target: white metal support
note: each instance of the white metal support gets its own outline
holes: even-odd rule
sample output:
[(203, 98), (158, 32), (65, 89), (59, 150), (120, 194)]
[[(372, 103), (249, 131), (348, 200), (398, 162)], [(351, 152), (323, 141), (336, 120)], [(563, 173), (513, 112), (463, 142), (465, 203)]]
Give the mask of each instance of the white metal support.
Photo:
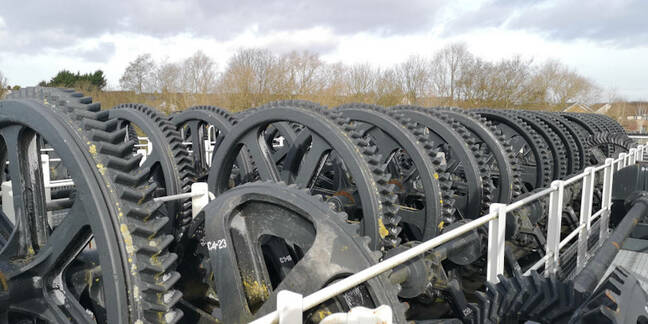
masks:
[(203, 146), (204, 144), (205, 157), (206, 161), (205, 161), (208, 166), (211, 166), (211, 164), (213, 153), (214, 148), (209, 139), (205, 140)]
[(499, 280), (497, 276), (504, 273), (505, 240), (506, 218), (506, 204), (498, 203), (491, 204), (489, 213), (496, 213), (498, 217), (490, 221), (489, 220), (488, 241), (487, 279), (490, 282), (495, 283)]
[(15, 216), (14, 203), (13, 198), (12, 185), (11, 181), (6, 181), (1, 183), (2, 203), (2, 210), (3, 212), (14, 225), (15, 223)]
[[(43, 176), (43, 181), (45, 196), (45, 201), (47, 205), (51, 200), (51, 182), (50, 163), (49, 154), (40, 154), (41, 163), (41, 167)], [(48, 219), (50, 219), (52, 215), (52, 212), (47, 212)]]
[(191, 193), (196, 195), (192, 195), (192, 217), (195, 218), (202, 209), (209, 203), (210, 197), (209, 198), (208, 184), (205, 182), (199, 182), (191, 184)]
[(156, 202), (165, 202), (169, 201), (186, 199), (191, 198), (192, 200), (192, 217), (196, 217), (199, 212), (209, 203), (210, 199), (213, 199), (213, 195), (208, 191), (208, 187), (207, 183), (202, 182), (198, 182), (191, 185), (191, 192), (154, 198), (153, 200)]
[(136, 154), (138, 154), (142, 156), (141, 160), (140, 161), (139, 166), (142, 166), (144, 163), (147, 157), (147, 150), (145, 149), (137, 149)]
[(212, 156), (213, 156), (214, 146), (212, 143), (214, 143), (216, 134), (215, 133), (216, 131), (214, 126), (213, 125), (209, 125), (207, 129), (207, 138), (204, 142), (204, 147), (206, 163), (209, 166), (211, 166)]
[(600, 224), (599, 245), (602, 245), (604, 241), (608, 238), (609, 234), (608, 228), (609, 226), (609, 217), (611, 213), (611, 199), (613, 179), (614, 172), (615, 166), (614, 159), (608, 157), (605, 161), (606, 168), (604, 170), (602, 198), (601, 208), (604, 210), (601, 216)]
[(635, 148), (631, 148), (629, 151), (628, 156), (629, 154), (629, 165), (634, 165), (636, 161), (636, 150)]
[(619, 156), (619, 160), (620, 160), (618, 164), (618, 171), (626, 166), (626, 153), (621, 153)]
[(591, 225), (590, 219), (592, 214), (592, 207), (593, 193), (595, 181), (595, 167), (587, 167), (584, 171), (586, 175), (583, 179), (583, 187), (581, 191), (580, 225), (578, 237), (577, 264), (576, 271), (581, 271), (585, 265), (588, 258), (588, 242)]
[(373, 309), (359, 306), (352, 308), (349, 312), (343, 313), (336, 313), (326, 316), (319, 324), (392, 324), (393, 320), (393, 313), (391, 308), (387, 305), (383, 305)]
[(550, 193), (548, 222), (547, 231), (546, 252), (549, 256), (545, 262), (545, 275), (553, 274), (557, 272), (559, 268), (559, 254), (560, 234), (563, 205), (564, 191), (564, 183), (560, 179), (552, 182), (551, 187), (556, 190)]
[(279, 316), (279, 323), (284, 324), (302, 324), (303, 302), (303, 296), (300, 294), (285, 290), (280, 290), (277, 295), (277, 309)]

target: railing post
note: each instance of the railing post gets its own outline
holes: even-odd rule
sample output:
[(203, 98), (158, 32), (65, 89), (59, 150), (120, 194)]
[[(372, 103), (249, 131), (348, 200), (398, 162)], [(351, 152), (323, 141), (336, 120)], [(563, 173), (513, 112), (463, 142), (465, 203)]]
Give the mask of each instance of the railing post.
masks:
[(15, 224), (15, 216), (14, 203), (13, 198), (12, 185), (11, 181), (6, 181), (1, 183), (2, 205), (2, 210), (7, 217), (11, 222), (13, 224)]
[(290, 324), (302, 324), (303, 312), (303, 295), (286, 290), (280, 290), (277, 295), (277, 310), (279, 317), (278, 323), (283, 324), (283, 323)]
[(209, 166), (211, 166), (211, 164), (213, 153), (214, 148), (211, 141), (208, 139), (203, 141), (204, 143), (204, 147), (206, 163)]
[(142, 166), (144, 163), (147, 157), (146, 149), (137, 149), (136, 154), (138, 154), (142, 156), (142, 157), (139, 163), (139, 166)]
[[(51, 200), (51, 177), (49, 155), (47, 154), (40, 154), (41, 162), (41, 168), (43, 176), (43, 182), (45, 197), (45, 204), (49, 203)], [(49, 219), (53, 213), (47, 211), (48, 219)]]
[(211, 144), (214, 143), (216, 136), (216, 130), (214, 126), (213, 125), (209, 125), (207, 129), (207, 139), (203, 141), (206, 163), (209, 166), (211, 166), (212, 158), (213, 157), (214, 145)]
[(591, 225), (590, 220), (592, 213), (592, 204), (595, 174), (595, 169), (592, 167), (588, 167), (583, 171), (586, 175), (583, 179), (583, 186), (581, 192), (580, 223), (579, 221), (580, 228), (578, 236), (578, 241), (577, 260), (576, 271), (580, 272), (585, 265), (588, 258), (588, 242)]
[(209, 197), (208, 184), (205, 182), (196, 182), (191, 185), (191, 193), (196, 195), (192, 197), (192, 217), (195, 218), (198, 214), (209, 202)]
[(556, 190), (550, 193), (549, 206), (549, 210), (547, 230), (546, 252), (549, 256), (545, 263), (545, 276), (556, 273), (559, 268), (559, 251), (561, 222), (563, 206), (564, 190), (564, 183), (560, 179), (552, 182), (551, 187)]
[(619, 170), (625, 167), (626, 165), (626, 153), (621, 153), (619, 156), (620, 162), (619, 160), (618, 168)]
[(490, 204), (490, 213), (497, 213), (497, 218), (489, 221), (488, 240), (488, 249), (487, 272), (487, 280), (493, 283), (497, 283), (498, 279), (497, 276), (504, 273), (505, 240), (506, 216), (505, 204), (497, 203)]
[(629, 165), (634, 165), (636, 161), (636, 150), (635, 148), (631, 148), (629, 151)]
[(601, 215), (599, 241), (599, 245), (602, 245), (607, 238), (609, 234), (608, 228), (609, 224), (609, 217), (611, 213), (611, 200), (613, 179), (615, 164), (613, 158), (607, 158), (605, 162), (604, 174), (603, 183), (602, 198), (601, 207), (604, 210)]

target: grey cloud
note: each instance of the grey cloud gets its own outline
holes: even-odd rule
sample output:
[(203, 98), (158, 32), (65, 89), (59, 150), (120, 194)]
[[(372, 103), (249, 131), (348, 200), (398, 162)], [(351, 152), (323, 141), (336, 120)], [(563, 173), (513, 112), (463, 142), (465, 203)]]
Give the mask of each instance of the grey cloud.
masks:
[(625, 47), (640, 46), (648, 44), (648, 20), (644, 17), (648, 9), (648, 1), (640, 0), (593, 0), (575, 1), (571, 0), (535, 1), (494, 0), (484, 3), (479, 9), (462, 14), (445, 27), (444, 34), (449, 36), (484, 27), (502, 27), (513, 30), (527, 30), (545, 35), (550, 38), (565, 41), (580, 39), (586, 39)]
[(282, 41), (278, 40), (270, 43), (265, 46), (270, 50), (275, 53), (281, 54), (285, 54), (294, 51), (308, 51), (318, 53), (324, 55), (329, 53), (335, 50), (337, 46), (337, 42), (333, 40), (321, 40), (314, 39), (310, 40), (304, 40), (297, 43), (290, 41)]
[(92, 48), (84, 49), (79, 49), (71, 52), (72, 55), (79, 57), (88, 62), (101, 63), (107, 62), (116, 52), (116, 47), (114, 43), (110, 42), (101, 42)]
[(590, 39), (626, 47), (639, 46), (648, 44), (648, 20), (645, 15), (648, 11), (648, 1), (642, 0), (620, 0), (610, 1), (592, 0), (579, 2), (562, 0), (551, 6), (534, 6), (517, 17), (510, 22), (510, 28), (522, 28), (546, 33), (551, 37), (562, 40), (585, 39)]
[[(104, 1), (63, 0), (46, 2), (28, 1), (18, 1), (12, 4), (10, 10), (0, 14), (5, 21), (7, 30), (12, 37), (22, 39), (11, 50), (19, 52), (41, 48), (60, 48), (74, 39), (95, 37), (108, 32), (134, 32), (160, 37), (186, 32), (199, 36), (205, 36), (221, 40), (228, 39), (255, 24), (260, 34), (322, 26), (331, 28), (336, 34), (350, 34), (360, 32), (369, 32), (390, 35), (418, 31), (432, 25), (438, 8), (443, 5), (441, 0), (417, 0), (406, 3), (387, 0), (359, 0), (299, 1), (279, 0), (257, 1), (250, 0), (232, 1), (192, 0), (185, 1), (165, 0), (126, 0)], [(55, 31), (61, 36), (56, 41), (40, 36)]]

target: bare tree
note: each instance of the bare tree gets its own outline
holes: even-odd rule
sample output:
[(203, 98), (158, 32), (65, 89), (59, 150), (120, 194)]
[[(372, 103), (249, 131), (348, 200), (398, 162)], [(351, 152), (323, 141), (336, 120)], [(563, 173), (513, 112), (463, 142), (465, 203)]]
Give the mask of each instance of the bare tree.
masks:
[(213, 91), (216, 83), (217, 75), (215, 69), (216, 65), (213, 59), (204, 54), (202, 51), (199, 50), (183, 62), (182, 73), (183, 86), (186, 92), (197, 94), (205, 94)]
[(9, 86), (6, 78), (2, 72), (0, 70), (0, 99), (4, 98), (4, 97), (9, 91)]
[(365, 63), (363, 64), (358, 64), (354, 65), (347, 71), (346, 80), (347, 95), (349, 96), (352, 101), (368, 102), (372, 102), (376, 82), (379, 71), (369, 64)]
[(122, 89), (133, 91), (140, 93), (152, 91), (154, 87), (154, 80), (155, 64), (150, 54), (141, 54), (134, 61), (130, 62), (119, 81)]
[(428, 62), (423, 58), (419, 56), (410, 56), (407, 60), (398, 66), (398, 73), (401, 79), (402, 84), (402, 88), (404, 91), (409, 104), (415, 105), (420, 103), (421, 98), (428, 92), (428, 87), (430, 80), (430, 71)]
[(539, 86), (545, 97), (545, 101), (562, 107), (566, 106), (568, 102), (579, 102), (590, 103), (597, 99), (600, 94), (600, 89), (588, 79), (582, 76), (568, 67), (556, 60), (549, 60), (542, 65), (535, 77), (535, 83)]
[(402, 81), (398, 73), (393, 69), (388, 69), (381, 72), (375, 83), (376, 100), (376, 104), (384, 106), (391, 106), (401, 104), (405, 96)]
[(461, 77), (462, 72), (465, 70), (465, 66), (469, 64), (472, 58), (472, 54), (468, 50), (466, 44), (462, 43), (453, 43), (443, 48), (435, 54), (432, 63), (432, 81), (435, 91), (438, 96), (447, 97), (454, 100), (457, 91), (457, 82)]
[(294, 51), (285, 55), (281, 59), (285, 67), (286, 77), (286, 91), (289, 97), (311, 97), (322, 90), (325, 84), (323, 70), (324, 63), (320, 59), (318, 54), (307, 51), (298, 52)]
[(532, 60), (523, 60), (520, 56), (516, 56), (511, 59), (506, 59), (501, 61), (495, 65), (493, 70), (494, 74), (491, 80), (492, 91), (490, 100), (503, 108), (510, 108), (524, 104), (528, 99), (529, 95), (532, 91), (529, 82), (531, 73), (530, 68)]
[(162, 93), (177, 93), (182, 91), (182, 68), (179, 64), (175, 63), (164, 62), (160, 64), (156, 71), (156, 90)]
[(280, 75), (277, 71), (279, 68), (279, 61), (270, 51), (263, 49), (241, 49), (231, 58), (223, 75), (221, 86), (221, 90), (229, 102), (230, 106), (236, 109), (249, 108), (271, 100), (275, 94)]
[(346, 102), (347, 90), (347, 76), (349, 72), (349, 67), (339, 62), (337, 63), (324, 65), (322, 71), (324, 85), (320, 97), (323, 105), (336, 106)]

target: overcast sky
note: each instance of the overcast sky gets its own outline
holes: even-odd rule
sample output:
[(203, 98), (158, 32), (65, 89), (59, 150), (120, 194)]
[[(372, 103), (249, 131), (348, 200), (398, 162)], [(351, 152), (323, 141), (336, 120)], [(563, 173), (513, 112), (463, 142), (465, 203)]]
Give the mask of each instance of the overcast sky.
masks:
[(0, 7), (0, 69), (12, 84), (31, 85), (52, 77), (59, 69), (86, 72), (102, 69), (107, 74), (111, 88), (118, 88), (118, 80), (127, 64), (139, 54), (150, 52), (156, 60), (180, 61), (199, 49), (214, 58), (221, 69), (232, 52), (243, 47), (266, 47), (278, 53), (306, 49), (320, 53), (323, 59), (330, 62), (361, 63), (367, 62), (382, 66), (398, 63), (412, 54), (429, 55), (450, 42), (463, 41), (475, 55), (492, 60), (519, 54), (539, 62), (549, 58), (559, 59), (606, 89), (616, 89), (617, 93), (631, 100), (648, 99), (648, 0), (454, 0), (450, 1), (430, 0), (403, 1), (391, 0), (329, 0), (323, 1), (273, 0), (253, 1), (249, 0), (227, 1), (197, 0), (170, 1), (166, 0), (117, 0), (107, 1), (59, 0), (55, 1), (16, 1)]

